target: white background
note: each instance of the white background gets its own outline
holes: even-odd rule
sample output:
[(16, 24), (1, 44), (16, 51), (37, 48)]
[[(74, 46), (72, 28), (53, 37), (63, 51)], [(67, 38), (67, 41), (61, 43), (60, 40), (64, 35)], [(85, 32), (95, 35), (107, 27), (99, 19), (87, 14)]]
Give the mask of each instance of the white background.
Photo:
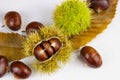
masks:
[[(111, 23), (109, 24), (107, 29), (102, 33), (95, 38), (90, 42), (86, 45), (92, 46), (99, 52), (102, 57), (103, 61), (103, 65), (99, 68), (95, 69), (87, 66), (84, 66), (82, 62), (78, 57), (79, 57), (79, 50), (76, 50), (73, 54), (70, 61), (60, 69), (56, 72), (52, 74), (48, 75), (46, 74), (42, 74), (38, 72), (33, 71), (32, 75), (26, 80), (120, 80), (120, 75), (119, 77), (120, 71), (120, 31), (120, 0), (119, 2), (119, 6), (118, 4), (117, 9), (115, 17)], [(26, 25), (31, 21), (39, 21), (43, 23), (45, 25), (51, 25), (53, 22), (52, 18), (53, 16), (53, 11), (56, 7), (56, 5), (61, 3), (62, 0), (0, 0), (0, 25), (4, 24), (4, 16), (7, 11), (13, 11), (13, 10), (17, 11), (21, 14), (22, 18), (22, 28), (18, 31), (19, 33), (23, 30), (24, 30)], [(3, 78), (0, 78), (0, 80), (14, 80), (14, 78), (11, 73), (7, 73)], [(6, 27), (2, 28), (0, 26), (0, 32), (12, 32), (11, 30)], [(28, 59), (21, 60), (27, 64), (29, 64), (26, 62), (30, 62), (29, 59)]]

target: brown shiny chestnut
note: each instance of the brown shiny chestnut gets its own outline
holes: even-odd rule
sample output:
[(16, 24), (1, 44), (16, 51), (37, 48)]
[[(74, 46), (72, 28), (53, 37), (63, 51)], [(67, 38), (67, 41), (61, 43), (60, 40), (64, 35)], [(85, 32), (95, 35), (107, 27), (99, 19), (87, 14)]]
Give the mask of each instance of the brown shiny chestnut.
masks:
[(37, 31), (35, 30), (39, 30), (43, 27), (45, 26), (41, 23), (36, 21), (32, 21), (34, 22), (30, 22), (26, 27), (26, 32), (27, 34)]
[(14, 11), (9, 11), (11, 12), (6, 13), (5, 18), (4, 16), (5, 23), (10, 29), (16, 31), (20, 29), (21, 27), (21, 23), (22, 23), (20, 14), (18, 12)]
[(94, 9), (95, 11), (99, 13), (100, 12), (109, 8), (110, 4), (110, 1), (108, 0), (88, 0), (89, 3), (90, 1), (90, 8)]
[(61, 48), (62, 44), (58, 38), (51, 38), (47, 40), (45, 40), (41, 42), (35, 46), (33, 52), (36, 58), (41, 62), (47, 61), (48, 60), (56, 54), (60, 48)]
[(44, 49), (39, 45), (37, 45), (34, 49), (34, 54), (36, 58), (40, 61), (44, 61), (48, 59), (49, 58), (46, 53)]
[(11, 63), (10, 68), (11, 73), (13, 74), (15, 78), (21, 79), (25, 79), (29, 77), (31, 75), (32, 71), (27, 65), (20, 61), (13, 61), (15, 62)]
[(42, 41), (41, 45), (40, 43), (41, 46), (45, 51), (48, 56), (49, 57), (50, 57), (55, 53), (52, 47), (51, 48), (51, 44), (47, 41)]
[(2, 77), (7, 73), (8, 69), (8, 61), (5, 57), (0, 55), (0, 79)]
[(61, 43), (59, 39), (57, 38), (51, 38), (49, 41), (55, 52), (57, 52), (61, 46)]
[(101, 66), (102, 64), (102, 59), (98, 52), (92, 47), (90, 46), (86, 46), (82, 48), (80, 52), (81, 56), (83, 61), (87, 63), (89, 66), (94, 67), (96, 68)]

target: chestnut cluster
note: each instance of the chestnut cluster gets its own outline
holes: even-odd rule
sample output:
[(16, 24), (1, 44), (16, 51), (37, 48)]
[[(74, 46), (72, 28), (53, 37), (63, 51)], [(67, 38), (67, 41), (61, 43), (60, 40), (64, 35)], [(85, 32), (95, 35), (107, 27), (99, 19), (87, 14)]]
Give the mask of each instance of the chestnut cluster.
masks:
[[(19, 13), (15, 11), (9, 11), (11, 12), (7, 12), (5, 15), (4, 20), (7, 27), (12, 30), (15, 31), (19, 30), (21, 27), (22, 21), (21, 17)], [(28, 34), (32, 32), (36, 32), (35, 31), (40, 29), (45, 26), (41, 23), (36, 21), (32, 21), (34, 22), (30, 22), (26, 27), (26, 31), (24, 31)]]
[(41, 62), (45, 61), (49, 59), (55, 55), (61, 47), (62, 45), (62, 44), (58, 38), (50, 38), (49, 40), (43, 41), (36, 45), (33, 52), (36, 58)]
[(88, 1), (90, 4), (90, 8), (94, 9), (97, 13), (98, 12), (108, 9), (110, 5), (110, 1), (108, 0), (88, 0)]
[(82, 48), (80, 52), (82, 60), (86, 63), (87, 63), (87, 65), (92, 67), (97, 68), (101, 66), (102, 64), (102, 59), (98, 52), (92, 47), (90, 46), (86, 46)]
[[(15, 61), (11, 63), (10, 66), (10, 71), (13, 75), (15, 78), (20, 79), (25, 79), (29, 77), (31, 75), (32, 71), (27, 65), (20, 61)], [(4, 76), (8, 71), (9, 66), (8, 65), (8, 61), (6, 57), (0, 55), (0, 78)]]

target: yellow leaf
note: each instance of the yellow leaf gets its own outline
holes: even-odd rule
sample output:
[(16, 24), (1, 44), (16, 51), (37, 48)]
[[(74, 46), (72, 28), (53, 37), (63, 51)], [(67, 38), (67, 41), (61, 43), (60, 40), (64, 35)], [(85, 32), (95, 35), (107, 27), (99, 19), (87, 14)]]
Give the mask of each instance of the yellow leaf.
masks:
[(2, 55), (6, 57), (9, 61), (22, 59), (23, 58), (25, 57), (24, 52), (23, 45), (22, 44), (24, 40), (24, 37), (16, 33), (4, 33), (0, 32), (0, 55)]

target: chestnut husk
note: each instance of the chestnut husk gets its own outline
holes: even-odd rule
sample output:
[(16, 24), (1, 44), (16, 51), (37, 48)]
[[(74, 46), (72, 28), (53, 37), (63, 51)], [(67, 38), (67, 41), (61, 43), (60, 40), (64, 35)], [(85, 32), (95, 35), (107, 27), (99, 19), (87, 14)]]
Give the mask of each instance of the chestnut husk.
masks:
[(58, 63), (63, 63), (63, 64), (69, 61), (71, 55), (72, 49), (71, 43), (68, 39), (66, 35), (58, 28), (56, 28), (53, 24), (52, 26), (46, 26), (48, 27), (41, 28), (41, 30), (34, 32), (36, 33), (31, 33), (30, 36), (29, 34), (24, 43), (24, 47), (26, 56), (34, 56), (33, 50), (36, 45), (41, 41), (52, 38), (56, 37), (59, 38), (59, 39), (62, 44), (62, 46), (53, 57), (46, 61), (42, 63), (40, 62), (36, 59), (35, 60), (32, 64), (33, 64), (33, 67), (40, 71), (44, 73), (50, 73), (54, 72), (58, 69), (60, 68), (60, 64)]

